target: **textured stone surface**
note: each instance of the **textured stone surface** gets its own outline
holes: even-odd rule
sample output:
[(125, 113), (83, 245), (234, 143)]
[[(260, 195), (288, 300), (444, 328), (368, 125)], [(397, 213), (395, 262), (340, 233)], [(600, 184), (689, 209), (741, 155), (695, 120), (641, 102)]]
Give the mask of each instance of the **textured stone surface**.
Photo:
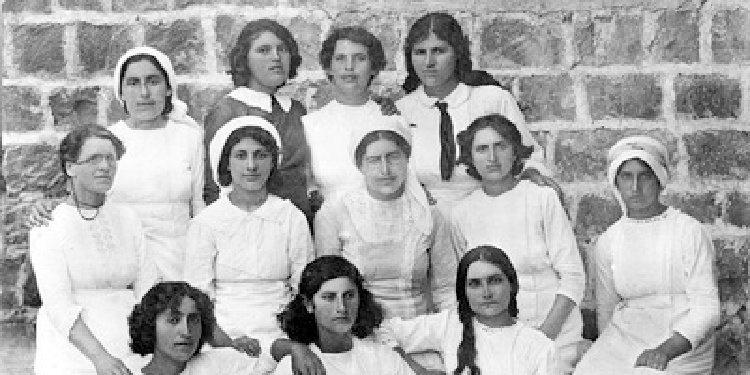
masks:
[(710, 75), (681, 75), (675, 78), (675, 106), (678, 118), (685, 119), (708, 118), (736, 118), (740, 116), (741, 90), (739, 80), (716, 74)]
[(624, 15), (581, 12), (575, 23), (574, 44), (577, 54), (576, 59), (580, 64), (596, 66), (618, 64), (639, 64), (643, 58), (642, 42), (643, 15)]
[(750, 61), (750, 9), (734, 9), (732, 10), (723, 10), (717, 11), (713, 18), (711, 30), (711, 43), (714, 61), (718, 63), (737, 63)]
[(97, 123), (97, 100), (99, 89), (98, 87), (85, 87), (83, 88), (60, 88), (53, 91), (50, 95), (50, 105), (54, 119), (55, 127), (61, 130), (66, 130), (71, 129), (77, 126)]
[(40, 94), (36, 88), (20, 86), (2, 86), (2, 123), (4, 131), (27, 131), (40, 129), (43, 125), (40, 104)]
[(199, 19), (186, 19), (184, 20), (178, 20), (171, 23), (160, 22), (153, 24), (148, 24), (145, 29), (145, 44), (155, 47), (169, 56), (177, 74), (205, 72), (205, 68), (203, 63), (205, 53), (203, 36)]
[(121, 12), (125, 11), (130, 12), (146, 11), (167, 10), (169, 2), (168, 0), (111, 0), (112, 4), (112, 9), (117, 12)]
[(486, 21), (481, 34), (481, 48), (480, 67), (486, 69), (503, 68), (525, 66), (537, 66), (548, 67), (557, 65), (561, 63), (564, 49), (561, 29), (562, 15), (553, 14), (539, 19), (533, 23), (523, 20), (502, 18), (502, 16)]
[(307, 19), (304, 17), (300, 16), (289, 19), (288, 28), (294, 36), (298, 43), (302, 60), (301, 70), (316, 70), (321, 69), (318, 56), (321, 44), (325, 37), (322, 26), (315, 19)]
[(532, 122), (536, 121), (565, 120), (571, 121), (575, 120), (575, 96), (573, 91), (571, 78), (567, 75), (559, 76), (537, 76), (523, 77), (519, 79), (519, 101), (523, 103), (525, 107), (529, 107), (524, 112), (527, 121)]
[(217, 61), (219, 72), (226, 72), (232, 69), (229, 59), (230, 54), (240, 32), (246, 23), (244, 18), (226, 15), (221, 15), (216, 18), (215, 25), (215, 32), (217, 41), (216, 50)]
[(577, 236), (587, 242), (601, 234), (622, 215), (622, 211), (613, 194), (611, 193), (604, 197), (596, 195), (587, 194), (581, 197), (578, 206), (576, 220), (574, 224), (574, 229)]
[(7, 184), (8, 196), (14, 196), (21, 192), (45, 191), (62, 177), (59, 165), (58, 156), (56, 148), (48, 145), (25, 145), (21, 146), (8, 146), (4, 148), (3, 168)]
[(232, 88), (230, 87), (221, 88), (215, 87), (207, 88), (197, 87), (190, 85), (180, 85), (178, 89), (178, 96), (188, 104), (188, 114), (200, 124), (203, 125), (203, 120), (208, 110), (216, 101), (227, 93)]
[(339, 27), (344, 26), (363, 26), (380, 40), (386, 55), (386, 66), (385, 70), (395, 70), (396, 67), (395, 56), (399, 53), (401, 41), (406, 37), (401, 35), (399, 17), (399, 13), (370, 13), (351, 11), (338, 14), (335, 20), (335, 26)]
[(699, 58), (699, 27), (698, 23), (699, 19), (698, 13), (691, 11), (665, 11), (658, 17), (655, 37), (649, 46), (650, 52), (656, 61), (662, 62), (683, 63), (691, 63), (698, 62)]
[(724, 217), (724, 221), (729, 224), (744, 227), (750, 226), (750, 194), (740, 191), (736, 191), (728, 194), (726, 199), (727, 203), (726, 212)]
[(89, 10), (102, 11), (103, 7), (102, 0), (59, 0), (60, 6), (65, 9), (76, 10)]
[(82, 22), (77, 24), (79, 59), (84, 73), (89, 74), (99, 73), (108, 74), (113, 71), (116, 64), (120, 56), (130, 48), (134, 46), (130, 28), (120, 25), (98, 25)]
[(40, 25), (23, 25), (11, 27), (12, 39), (14, 46), (13, 62), (22, 73), (36, 73), (59, 74), (63, 72), (65, 64), (63, 52), (63, 39), (64, 25), (38, 24)]
[(710, 131), (698, 131), (694, 133), (684, 135), (683, 137), (689, 158), (688, 163), (690, 175), (697, 178), (726, 179), (747, 179), (750, 175), (750, 133), (743, 131), (727, 130), (721, 131), (714, 130)]
[(662, 93), (656, 77), (651, 75), (641, 74), (631, 74), (633, 75), (587, 77), (585, 81), (589, 103), (591, 118), (595, 120), (600, 120), (612, 118), (629, 118), (656, 119), (661, 116)]
[(220, 4), (243, 5), (248, 5), (256, 7), (265, 7), (276, 6), (278, 2), (277, 0), (175, 0), (175, 8), (180, 9), (185, 8), (194, 5), (209, 5)]
[(682, 192), (678, 193), (667, 193), (662, 195), (662, 202), (679, 209), (683, 212), (691, 216), (705, 224), (713, 224), (717, 218), (721, 215), (721, 208), (718, 204), (715, 191), (701, 194), (687, 193)]
[(44, 12), (50, 12), (50, 0), (4, 0), (2, 6), (2, 12), (19, 12), (23, 11)]

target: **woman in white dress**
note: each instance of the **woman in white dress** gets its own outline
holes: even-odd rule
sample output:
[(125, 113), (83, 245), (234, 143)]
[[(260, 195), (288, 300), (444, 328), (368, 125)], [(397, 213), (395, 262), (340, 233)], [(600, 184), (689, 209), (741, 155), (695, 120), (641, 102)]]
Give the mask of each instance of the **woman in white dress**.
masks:
[(445, 362), (444, 372), (452, 374), (476, 374), (539, 375), (559, 374), (555, 368), (555, 351), (553, 341), (537, 330), (526, 325), (517, 318), (519, 312), (517, 300), (519, 289), (519, 279), (509, 258), (502, 250), (491, 246), (480, 246), (466, 253), (458, 265), (456, 288), (458, 307), (442, 311), (436, 314), (422, 315), (412, 319), (393, 318), (384, 322), (380, 337), (396, 347), (407, 352), (433, 350), (441, 352)]
[(487, 244), (501, 248), (508, 254), (519, 275), (520, 290), (518, 295), (519, 319), (528, 325), (539, 329), (555, 341), (561, 372), (570, 373), (586, 344), (582, 337), (582, 317), (579, 307), (585, 287), (584, 269), (570, 222), (554, 190), (518, 178), (524, 159), (529, 156), (531, 149), (523, 145), (521, 136), (513, 123), (501, 115), (489, 115), (478, 118), (459, 136), (460, 162), (467, 165), (467, 172), (481, 183), (481, 188), (456, 203), (451, 216), (452, 236), (455, 248), (461, 255), (468, 249)]
[(714, 264), (715, 255), (711, 237), (697, 220), (660, 202), (659, 197), (669, 179), (667, 149), (655, 139), (643, 136), (632, 136), (619, 141), (609, 150), (608, 180), (623, 211), (623, 216), (603, 233), (597, 242), (595, 256), (595, 287), (599, 336), (576, 368), (576, 374), (710, 374), (713, 367), (715, 344), (715, 329), (719, 320), (719, 298)]
[(210, 339), (215, 321), (213, 305), (208, 296), (204, 293), (184, 282), (162, 282), (153, 286), (133, 309), (128, 319), (132, 351), (146, 357), (148, 362), (141, 368), (134, 368), (133, 373), (161, 375), (209, 375), (260, 374), (259, 361), (235, 350), (226, 348), (200, 351)]
[(233, 119), (219, 129), (211, 141), (209, 149), (211, 167), (217, 187), (232, 187), (229, 193), (222, 196), (193, 219), (190, 226), (184, 280), (208, 294), (215, 303), (217, 323), (214, 330), (211, 345), (218, 347), (230, 346), (256, 356), (260, 350), (259, 340), (276, 337), (282, 334), (275, 317), (291, 299), (292, 291), (305, 264), (313, 258), (314, 253), (308, 224), (302, 212), (289, 201), (268, 193), (266, 182), (276, 170), (283, 153), (279, 135), (274, 126), (262, 118), (253, 116), (244, 116)]
[(118, 161), (126, 150), (119, 139), (103, 127), (91, 125), (72, 130), (62, 141), (60, 147), (60, 157), (69, 197), (53, 210), (48, 226), (32, 228), (30, 235), (30, 254), (42, 302), (37, 318), (34, 372), (38, 374), (130, 374), (126, 366), (139, 361), (129, 350), (126, 317), (141, 294), (156, 280), (156, 270), (145, 252), (144, 234), (135, 212), (106, 200), (106, 194), (116, 176)]
[[(327, 375), (348, 375), (352, 374), (371, 375), (379, 374), (386, 375), (414, 374), (409, 366), (389, 347), (367, 338), (382, 321), (382, 310), (364, 285), (364, 280), (356, 267), (342, 257), (336, 256), (323, 256), (308, 264), (303, 271), (300, 281), (298, 294), (278, 318), (289, 339), (306, 346), (319, 358)], [(275, 374), (293, 374), (291, 357), (284, 357), (277, 367)]]

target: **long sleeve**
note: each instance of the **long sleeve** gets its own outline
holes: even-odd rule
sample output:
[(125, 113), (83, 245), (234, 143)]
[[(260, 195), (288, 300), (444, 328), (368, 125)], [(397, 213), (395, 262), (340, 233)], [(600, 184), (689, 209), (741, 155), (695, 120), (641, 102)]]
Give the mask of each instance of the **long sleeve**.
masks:
[(450, 214), (452, 215), (446, 219), (448, 228), (444, 230), (446, 230), (450, 239), (450, 243), (454, 250), (457, 258), (459, 261), (466, 252), (468, 252), (468, 243), (466, 238), (462, 231), (460, 226), (457, 221), (454, 215)]
[(410, 319), (395, 317), (385, 320), (382, 324), (379, 333), (385, 339), (394, 340), (408, 353), (428, 351), (442, 351), (442, 343), (451, 319), (451, 314), (456, 314), (455, 309), (447, 309), (438, 313), (421, 315)]
[(684, 234), (691, 239), (692, 246), (685, 246), (682, 250), (684, 255), (682, 259), (686, 281), (686, 293), (689, 300), (688, 306), (690, 306), (687, 315), (680, 316), (674, 323), (673, 329), (690, 341), (692, 348), (696, 348), (700, 341), (707, 336), (708, 332), (714, 329), (719, 324), (719, 313), (720, 309), (717, 284), (714, 265), (715, 253), (711, 237), (700, 224), (695, 224), (701, 228), (693, 228)]
[(295, 207), (290, 207), (290, 232), (288, 237), (289, 241), (288, 251), (291, 274), (290, 285), (296, 291), (303, 270), (307, 263), (314, 260), (315, 252), (308, 224), (304, 215)]
[(544, 188), (545, 210), (544, 222), (545, 238), (552, 266), (559, 276), (561, 285), (556, 293), (567, 297), (576, 304), (579, 305), (584, 295), (586, 280), (585, 272), (574, 234), (570, 223), (561, 203), (552, 189)]
[(137, 298), (139, 300), (147, 293), (149, 289), (159, 281), (159, 272), (154, 261), (152, 256), (149, 255), (149, 250), (146, 245), (145, 236), (143, 229), (137, 217), (132, 226), (135, 249), (138, 255), (139, 263), (139, 269), (135, 284), (134, 290)]
[[(205, 149), (201, 137), (198, 137), (193, 148), (195, 151), (191, 163), (191, 170), (192, 174), (191, 179), (191, 212), (193, 218), (206, 206), (203, 198), (204, 191), (206, 166)], [(211, 177), (209, 174), (209, 180)]]
[(607, 234), (605, 232), (596, 242), (594, 254), (594, 264), (595, 294), (598, 331), (601, 333), (607, 326), (612, 318), (612, 315), (616, 306), (621, 300), (615, 288), (611, 264), (611, 251), (609, 247)]
[(450, 240), (450, 229), (448, 223), (439, 210), (432, 208), (432, 216), (434, 220), (433, 239), (433, 244), (430, 250), (430, 280), (431, 284), (433, 301), (436, 308), (440, 311), (445, 309), (454, 307), (456, 303), (455, 288), (455, 279), (458, 262), (458, 258)]
[(216, 244), (212, 231), (199, 222), (193, 220), (190, 225), (187, 236), (187, 240), (188, 246), (186, 252), (183, 279), (193, 286), (205, 292), (210, 296), (212, 300), (215, 298), (215, 262), (217, 253)]
[(329, 255), (341, 255), (343, 250), (342, 244), (339, 237), (339, 233), (341, 226), (336, 218), (336, 214), (331, 202), (323, 204), (319, 211), (315, 215), (314, 223), (315, 237), (314, 236), (316, 256)]

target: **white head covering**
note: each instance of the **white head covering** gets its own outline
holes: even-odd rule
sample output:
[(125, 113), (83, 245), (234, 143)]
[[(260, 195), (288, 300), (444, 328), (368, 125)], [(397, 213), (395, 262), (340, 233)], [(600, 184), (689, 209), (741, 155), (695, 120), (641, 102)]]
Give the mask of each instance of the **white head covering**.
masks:
[(279, 134), (275, 127), (269, 121), (257, 116), (241, 116), (231, 120), (218, 129), (209, 144), (209, 159), (213, 178), (216, 184), (221, 187), (219, 183), (219, 174), (218, 167), (222, 151), (231, 133), (236, 130), (243, 127), (256, 127), (264, 130), (270, 133), (279, 149), (279, 156), (278, 161), (280, 164), (282, 157), (282, 145)]
[(123, 65), (131, 57), (137, 55), (148, 55), (154, 57), (161, 67), (166, 73), (166, 78), (172, 93), (171, 97), (172, 109), (168, 116), (171, 120), (192, 126), (202, 131), (202, 127), (199, 126), (196, 121), (187, 115), (187, 105), (177, 98), (177, 90), (178, 86), (172, 64), (169, 58), (165, 54), (154, 48), (149, 46), (139, 46), (131, 49), (121, 56), (116, 65), (114, 72), (114, 84), (115, 98), (122, 103), (121, 92), (121, 77)]
[(623, 199), (615, 183), (615, 179), (618, 171), (625, 162), (632, 159), (639, 159), (646, 163), (652, 170), (657, 177), (663, 188), (669, 180), (669, 174), (668, 167), (669, 163), (667, 148), (657, 140), (647, 136), (630, 136), (619, 141), (611, 147), (608, 153), (608, 158), (609, 166), (607, 176), (610, 184), (621, 207), (624, 214), (627, 215), (627, 210)]

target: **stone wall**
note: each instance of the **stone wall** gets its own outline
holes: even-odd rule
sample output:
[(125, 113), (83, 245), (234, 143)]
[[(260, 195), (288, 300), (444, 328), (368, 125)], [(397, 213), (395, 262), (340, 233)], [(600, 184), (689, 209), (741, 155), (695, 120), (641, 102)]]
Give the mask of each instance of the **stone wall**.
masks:
[[(63, 133), (83, 123), (109, 124), (123, 116), (111, 90), (111, 72), (118, 57), (129, 47), (145, 44), (155, 46), (171, 56), (181, 83), (177, 94), (189, 104), (191, 116), (201, 120), (209, 106), (231, 86), (226, 55), (240, 29), (248, 20), (270, 16), (290, 28), (300, 44), (303, 60), (300, 76), (282, 90), (314, 109), (331, 97), (316, 60), (321, 41), (333, 25), (362, 24), (383, 40), (389, 63), (374, 85), (376, 93), (400, 96), (398, 85), (405, 75), (402, 46), (406, 31), (415, 18), (427, 11), (444, 10), (456, 15), (471, 38), (474, 66), (492, 71), (519, 98), (528, 120), (566, 192), (567, 203), (584, 257), (590, 252), (592, 241), (621, 214), (605, 182), (606, 149), (624, 135), (646, 133), (666, 142), (673, 158), (674, 180), (665, 193), (665, 200), (702, 221), (715, 237), (722, 304), (716, 374), (750, 372), (750, 343), (746, 305), (748, 290), (748, 250), (750, 150), (750, 6), (745, 0), (666, 0), (662, 1), (604, 0), (412, 0), (202, 0), (5, 0), (2, 6), (4, 20), (3, 47), (2, 123), (4, 192), (2, 203), (4, 228), (0, 256), (0, 318), (4, 321), (32, 320), (38, 300), (27, 260), (27, 232), (22, 225), (30, 203), (45, 195), (61, 176), (56, 163), (55, 144)], [(593, 306), (589, 291), (584, 307)]]

